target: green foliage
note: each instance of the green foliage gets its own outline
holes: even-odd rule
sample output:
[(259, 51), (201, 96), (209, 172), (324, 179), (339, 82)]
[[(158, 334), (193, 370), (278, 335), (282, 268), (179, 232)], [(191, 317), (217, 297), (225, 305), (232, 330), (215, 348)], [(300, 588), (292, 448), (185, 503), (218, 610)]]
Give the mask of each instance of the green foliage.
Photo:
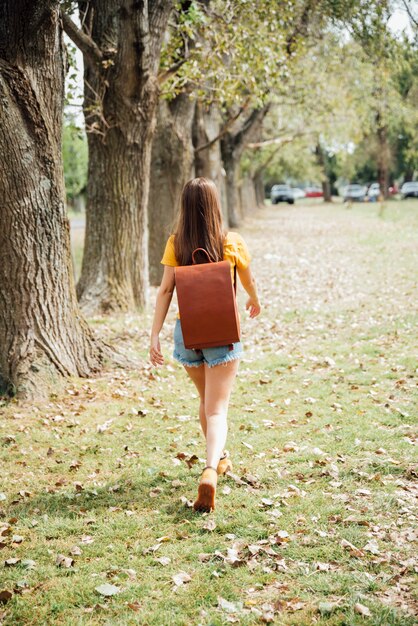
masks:
[(388, 11), (387, 3), (376, 0), (319, 0), (313, 3), (302, 0), (262, 0), (256, 3), (245, 0), (213, 0), (209, 5), (202, 5), (196, 0), (189, 2), (177, 2), (170, 24), (161, 60), (161, 70), (167, 70), (180, 61), (185, 61), (163, 86), (163, 96), (170, 100), (187, 87), (195, 96), (209, 103), (215, 101), (225, 108), (250, 100), (253, 107), (263, 106), (291, 75), (293, 62), (308, 49), (313, 40), (318, 40), (329, 27), (351, 30), (359, 40), (378, 42), (381, 49), (385, 33), (385, 17)]
[(284, 28), (284, 19), (279, 20), (274, 3), (264, 1), (256, 4), (236, 0), (226, 3), (215, 0), (203, 11), (198, 2), (192, 2), (186, 13), (182, 13), (182, 3), (177, 4), (175, 19), (170, 28), (168, 41), (162, 56), (162, 70), (166, 69), (186, 56), (187, 60), (164, 86), (163, 95), (170, 99), (179, 93), (187, 86), (193, 85), (195, 95), (209, 103), (215, 101), (226, 107), (241, 103), (242, 99), (250, 97), (254, 105), (262, 103), (272, 83), (283, 70), (285, 59), (283, 45), (285, 37)]
[(260, 167), (265, 170), (265, 175), (270, 181), (288, 179), (321, 181), (324, 175), (323, 167), (318, 162), (316, 148), (320, 143), (326, 166), (334, 170), (338, 156), (347, 154), (351, 146), (359, 142), (372, 125), (370, 84), (373, 76), (373, 69), (365, 60), (360, 46), (353, 41), (341, 42), (337, 34), (330, 31), (315, 45), (310, 48), (293, 63), (292, 73), (280, 93), (274, 94), (274, 103), (264, 124), (264, 138), (277, 142), (256, 151), (248, 149), (247, 162), (252, 173)]
[(312, 181), (312, 170), (318, 170), (314, 154), (315, 145), (320, 143), (323, 149), (328, 176), (370, 182), (378, 179), (378, 165), (382, 150), (377, 134), (379, 128), (387, 128), (388, 144), (387, 164), (390, 179), (403, 179), (405, 175), (411, 177), (418, 168), (418, 64), (417, 43), (406, 40), (396, 40), (387, 33), (388, 53), (380, 59), (370, 58), (369, 47), (365, 50), (361, 41), (349, 39), (342, 42), (336, 32), (329, 32), (314, 46), (310, 48), (293, 63), (292, 72), (283, 89), (274, 96), (275, 106), (271, 109), (264, 126), (264, 139), (294, 137), (293, 141), (278, 148), (268, 145), (257, 153), (250, 149), (243, 171), (255, 172), (267, 160), (266, 175), (268, 180), (294, 178), (295, 166), (299, 159), (300, 180), (306, 177)]
[(76, 47), (72, 42), (68, 41), (66, 45), (67, 57), (67, 64), (68, 70), (65, 81), (66, 92), (65, 95), (65, 105), (71, 105), (73, 101), (77, 99), (78, 93), (79, 88), (77, 82), (78, 77), (77, 72)]
[(65, 183), (67, 196), (70, 198), (77, 196), (86, 185), (87, 179), (87, 165), (88, 161), (87, 142), (85, 133), (78, 128), (73, 121), (64, 123), (63, 132), (63, 158)]
[(356, 149), (339, 161), (340, 171), (347, 179), (354, 178), (362, 182), (377, 180), (378, 172), (377, 166), (381, 149), (377, 136), (378, 128), (386, 127), (388, 138), (388, 149), (387, 162), (390, 180), (402, 180), (406, 177), (411, 177), (418, 168), (418, 65), (417, 42), (405, 39), (397, 40), (388, 38), (388, 48), (391, 53), (379, 59), (371, 58), (366, 62), (373, 68), (373, 81), (371, 82), (370, 117), (371, 122), (361, 141), (357, 142)]

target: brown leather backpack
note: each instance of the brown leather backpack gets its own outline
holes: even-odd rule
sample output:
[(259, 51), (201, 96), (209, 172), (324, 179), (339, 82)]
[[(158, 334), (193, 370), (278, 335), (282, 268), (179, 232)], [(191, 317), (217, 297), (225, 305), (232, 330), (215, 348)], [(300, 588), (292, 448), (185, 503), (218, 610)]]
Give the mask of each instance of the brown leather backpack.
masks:
[[(186, 348), (193, 349), (230, 345), (240, 340), (240, 326), (236, 300), (236, 267), (234, 267), (234, 286), (231, 277), (231, 267), (229, 261), (223, 261), (215, 262), (211, 260), (207, 251), (202, 248), (197, 248), (192, 255), (193, 264), (175, 267), (175, 281), (184, 343)], [(195, 253), (199, 250), (206, 253), (209, 263), (196, 264)]]

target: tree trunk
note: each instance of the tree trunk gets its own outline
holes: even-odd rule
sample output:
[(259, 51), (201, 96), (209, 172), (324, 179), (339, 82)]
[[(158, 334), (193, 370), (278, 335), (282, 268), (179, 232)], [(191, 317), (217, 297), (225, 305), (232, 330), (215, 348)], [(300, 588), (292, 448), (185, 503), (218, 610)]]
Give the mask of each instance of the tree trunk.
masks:
[(239, 215), (239, 198), (238, 189), (239, 167), (239, 161), (240, 155), (235, 154), (234, 145), (234, 136), (226, 136), (221, 141), (222, 159), (226, 174), (225, 182), (226, 186), (226, 201), (229, 227), (234, 228), (238, 227), (240, 222)]
[(101, 350), (79, 312), (75, 294), (70, 248), (69, 225), (64, 206), (65, 201), (61, 148), (62, 113), (64, 93), (64, 55), (58, 3), (46, 0), (6, 0), (0, 7), (0, 97), (2, 108), (2, 120), (0, 126), (0, 152), (2, 156), (0, 175), (1, 198), (0, 213), (0, 386), (3, 391), (25, 395), (41, 395), (58, 374), (87, 376), (100, 366)]
[(322, 178), (321, 182), (322, 186), (323, 196), (324, 202), (332, 202), (331, 186), (328, 174), (324, 152), (319, 141), (316, 146), (315, 152), (318, 165), (321, 169)]
[(157, 78), (162, 41), (172, 6), (172, 0), (156, 0), (152, 2), (132, 3), (127, 0), (94, 0), (79, 3), (84, 32), (95, 46), (93, 55), (91, 42), (83, 51), (85, 70), (85, 90), (84, 111), (88, 136), (89, 160), (87, 191), (85, 246), (81, 274), (77, 289), (81, 306), (89, 313), (123, 311), (141, 308), (148, 302), (148, 226), (147, 211), (152, 142), (155, 127), (159, 90)]
[(388, 131), (387, 126), (383, 124), (381, 126), (381, 118), (379, 113), (377, 116), (378, 126), (377, 130), (378, 148), (378, 180), (380, 187), (380, 191), (383, 197), (387, 199), (389, 195), (389, 175), (390, 153), (390, 148), (388, 140)]
[[(219, 140), (211, 143), (219, 134), (221, 129), (222, 119), (218, 108), (216, 104), (205, 106), (198, 100), (196, 104), (193, 128), (193, 141), (195, 148), (195, 157), (194, 162), (195, 172), (195, 176), (201, 176), (206, 177), (214, 181), (218, 189), (220, 196), (223, 215), (225, 222), (228, 223), (227, 201), (226, 196), (225, 171), (222, 161), (221, 149)], [(208, 148), (201, 148), (208, 145)]]
[(163, 268), (160, 262), (168, 235), (171, 233), (175, 216), (180, 203), (181, 194), (184, 184), (192, 177), (193, 159), (192, 128), (195, 102), (190, 99), (188, 93), (182, 93), (170, 102), (162, 100), (158, 107), (157, 125), (152, 147), (151, 178), (148, 208), (149, 228), (149, 253), (150, 281), (152, 285), (160, 284)]
[(255, 190), (255, 194), (257, 206), (257, 208), (263, 208), (265, 204), (265, 198), (264, 185), (263, 181), (262, 172), (257, 172), (253, 178), (253, 182)]
[(245, 175), (239, 182), (238, 188), (240, 200), (239, 204), (241, 213), (244, 217), (253, 213), (257, 207), (256, 192), (253, 179), (250, 175)]
[(221, 150), (223, 162), (226, 173), (226, 194), (228, 211), (229, 227), (238, 227), (240, 222), (239, 209), (239, 200), (238, 187), (240, 159), (247, 143), (252, 142), (252, 138), (258, 136), (262, 122), (269, 109), (270, 105), (268, 102), (263, 108), (252, 110), (246, 120), (239, 119), (224, 135), (221, 139)]

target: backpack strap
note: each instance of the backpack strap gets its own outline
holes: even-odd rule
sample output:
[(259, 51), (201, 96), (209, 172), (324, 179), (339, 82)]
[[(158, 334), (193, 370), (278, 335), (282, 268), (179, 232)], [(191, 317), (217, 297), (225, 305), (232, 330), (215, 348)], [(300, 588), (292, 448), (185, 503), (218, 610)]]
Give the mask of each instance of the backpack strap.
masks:
[(192, 260), (193, 264), (197, 264), (196, 263), (194, 256), (197, 251), (201, 251), (205, 253), (207, 257), (209, 262), (213, 262), (213, 261), (210, 256), (206, 249), (202, 248), (197, 248), (193, 251), (192, 256)]
[[(236, 264), (234, 264), (234, 290), (235, 296), (236, 298), (237, 290), (237, 275)], [(234, 348), (233, 344), (229, 344), (229, 351), (232, 351)]]

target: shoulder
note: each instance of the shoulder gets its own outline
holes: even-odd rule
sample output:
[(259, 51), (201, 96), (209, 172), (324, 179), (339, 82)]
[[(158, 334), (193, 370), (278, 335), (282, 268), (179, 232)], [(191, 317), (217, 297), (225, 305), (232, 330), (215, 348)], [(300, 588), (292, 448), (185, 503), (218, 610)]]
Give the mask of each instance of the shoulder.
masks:
[(168, 237), (166, 244), (166, 249), (173, 250), (174, 250), (174, 246), (175, 236), (176, 235), (172, 234)]
[(241, 234), (236, 232), (228, 232), (225, 239), (224, 246), (224, 256), (229, 260), (236, 264), (239, 269), (243, 269), (247, 268), (251, 260), (251, 256), (247, 246)]
[(244, 240), (241, 234), (237, 232), (229, 231), (226, 235), (224, 245), (227, 246), (232, 247), (236, 247), (244, 243)]
[(174, 266), (178, 265), (175, 255), (174, 240), (174, 235), (170, 235), (167, 240), (163, 256), (161, 263), (165, 265)]

